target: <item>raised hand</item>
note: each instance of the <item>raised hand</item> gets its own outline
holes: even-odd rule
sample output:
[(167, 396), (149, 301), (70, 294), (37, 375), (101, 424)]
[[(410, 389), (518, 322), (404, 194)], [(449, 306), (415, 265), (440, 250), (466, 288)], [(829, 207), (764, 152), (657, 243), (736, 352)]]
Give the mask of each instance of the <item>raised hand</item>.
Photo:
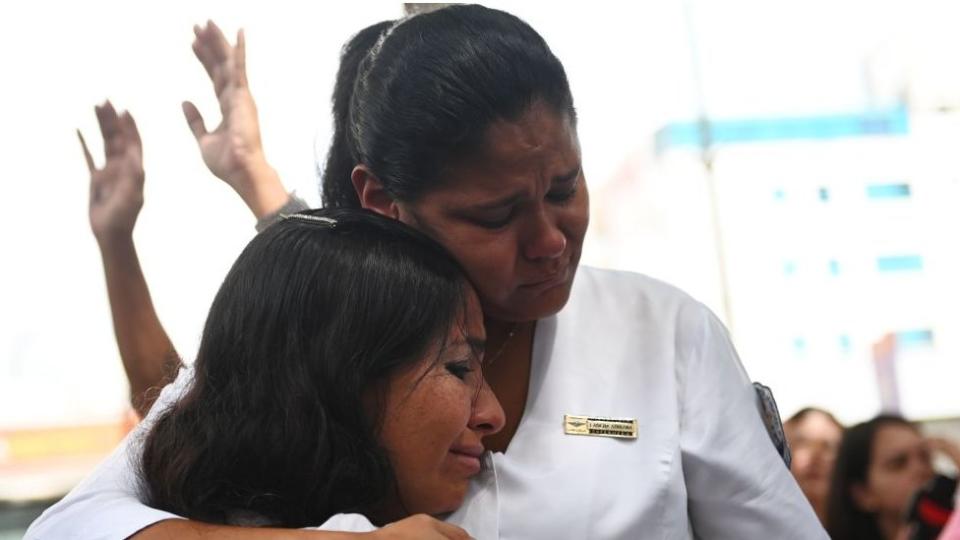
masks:
[(937, 437), (930, 437), (926, 439), (927, 448), (932, 452), (939, 452), (946, 456), (953, 464), (958, 469), (960, 469), (960, 445), (953, 441), (948, 439)]
[(287, 201), (287, 194), (275, 172), (266, 161), (261, 142), (257, 109), (248, 85), (245, 57), (245, 39), (243, 30), (238, 31), (236, 47), (231, 46), (216, 23), (208, 21), (206, 26), (194, 26), (195, 39), (193, 43), (193, 50), (211, 79), (219, 104), (222, 116), (220, 124), (212, 131), (208, 131), (200, 112), (194, 104), (188, 101), (183, 102), (183, 111), (188, 124), (199, 145), (204, 162), (213, 174), (227, 183), (240, 195), (258, 218), (282, 206)]
[(98, 169), (81, 132), (77, 131), (90, 175), (89, 218), (92, 230), (98, 242), (102, 245), (106, 242), (130, 237), (143, 204), (143, 191), (144, 177), (142, 143), (134, 119), (128, 112), (118, 115), (112, 104), (108, 100), (102, 105), (94, 107), (104, 142), (105, 156), (104, 166)]

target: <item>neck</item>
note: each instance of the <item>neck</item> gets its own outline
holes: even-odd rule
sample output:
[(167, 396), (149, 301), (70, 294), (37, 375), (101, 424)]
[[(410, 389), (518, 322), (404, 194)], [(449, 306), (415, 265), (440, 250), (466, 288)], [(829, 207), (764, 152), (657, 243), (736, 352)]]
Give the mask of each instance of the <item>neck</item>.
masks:
[(485, 317), (484, 322), (486, 333), (488, 351), (504, 342), (505, 338), (510, 334), (510, 332), (530, 323), (526, 323), (506, 322)]
[(827, 505), (827, 495), (819, 496), (808, 495), (807, 497), (811, 504), (820, 522), (825, 525), (827, 522), (827, 516), (828, 512)]
[[(484, 439), (484, 443), (489, 450), (502, 452), (506, 450), (522, 418), (526, 402), (530, 379), (532, 346), (535, 322), (513, 323), (505, 323), (487, 320), (487, 356), (485, 357), (484, 374), (491, 388), (499, 400), (504, 410), (506, 422), (501, 431)], [(512, 332), (514, 337), (509, 337)]]

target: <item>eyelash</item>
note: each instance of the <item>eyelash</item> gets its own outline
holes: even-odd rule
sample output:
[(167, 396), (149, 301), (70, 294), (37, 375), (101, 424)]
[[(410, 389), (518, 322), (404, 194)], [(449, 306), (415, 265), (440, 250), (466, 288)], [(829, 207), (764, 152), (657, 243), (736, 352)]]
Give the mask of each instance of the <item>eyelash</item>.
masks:
[(568, 189), (565, 190), (558, 193), (552, 191), (547, 193), (547, 198), (552, 201), (558, 203), (565, 203), (572, 199), (577, 192), (579, 185), (579, 174), (578, 177), (574, 179)]
[(462, 360), (460, 361), (450, 362), (445, 365), (447, 371), (461, 380), (465, 380), (468, 375), (474, 371), (472, 364), (469, 360)]
[(500, 220), (491, 221), (487, 220), (479, 220), (481, 219), (474, 220), (476, 224), (483, 228), (490, 229), (499, 229), (506, 226), (512, 221), (514, 213), (512, 209), (509, 214), (504, 218)]
[(548, 193), (547, 198), (551, 201), (557, 203), (565, 203), (572, 199), (576, 192), (576, 186), (572, 187), (574, 188), (568, 190), (561, 193), (554, 193), (552, 192)]
[[(564, 204), (570, 201), (577, 193), (579, 183), (576, 179), (569, 188), (561, 192), (557, 193), (552, 191), (547, 193), (546, 197), (549, 201), (560, 204)], [(509, 224), (513, 220), (514, 212), (512, 209), (509, 214), (504, 218), (500, 220), (488, 220), (474, 219), (475, 223), (481, 227), (493, 230), (499, 229)]]

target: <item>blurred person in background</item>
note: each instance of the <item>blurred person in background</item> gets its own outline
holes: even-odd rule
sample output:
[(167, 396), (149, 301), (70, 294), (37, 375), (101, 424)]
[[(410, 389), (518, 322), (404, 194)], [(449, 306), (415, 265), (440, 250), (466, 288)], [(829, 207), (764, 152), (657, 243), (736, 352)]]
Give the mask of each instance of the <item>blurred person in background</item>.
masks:
[(881, 415), (845, 430), (838, 452), (828, 502), (826, 529), (831, 537), (838, 540), (907, 540), (912, 532), (908, 517), (912, 501), (922, 488), (935, 479), (936, 474), (932, 465), (932, 452), (940, 452), (960, 468), (960, 448), (953, 442), (938, 438), (925, 438), (914, 424), (897, 415)]
[(818, 408), (808, 407), (800, 410), (784, 422), (784, 430), (792, 455), (791, 470), (805, 496), (810, 502), (822, 523), (826, 523), (827, 502), (836, 454), (843, 434), (843, 427), (830, 412)]

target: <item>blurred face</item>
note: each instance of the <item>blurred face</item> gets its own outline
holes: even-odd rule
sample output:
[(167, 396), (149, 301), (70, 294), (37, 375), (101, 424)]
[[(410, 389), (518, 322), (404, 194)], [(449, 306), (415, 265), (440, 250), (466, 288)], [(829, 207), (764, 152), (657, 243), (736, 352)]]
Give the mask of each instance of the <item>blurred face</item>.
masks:
[(452, 511), (459, 507), (466, 493), (469, 479), (481, 471), (482, 437), (500, 431), (504, 422), (503, 409), (482, 377), (481, 366), (484, 338), (483, 316), (476, 296), (471, 290), (465, 316), (450, 329), (444, 348), (437, 342), (420, 362), (397, 374), (388, 383), (380, 441), (386, 449), (396, 476), (398, 500), (391, 501), (386, 512), (395, 518), (414, 513), (438, 514)]
[(830, 481), (837, 452), (843, 432), (828, 416), (816, 411), (812, 411), (803, 416), (799, 421), (790, 424), (785, 430), (793, 457), (790, 469), (807, 498), (816, 506), (824, 503), (829, 490)]
[(536, 103), (516, 122), (501, 121), (492, 125), (486, 135), (486, 147), (480, 152), (449, 167), (440, 186), (425, 194), (414, 203), (400, 203), (400, 219), (420, 229), (443, 244), (462, 265), (479, 294), (486, 315), (496, 320), (517, 322), (536, 320), (555, 313), (566, 303), (577, 267), (589, 218), (588, 201), (576, 131), (566, 114), (558, 114), (546, 105)]
[(931, 463), (931, 458), (924, 441), (918, 433), (910, 427), (896, 424), (890, 424), (880, 427), (875, 435), (866, 485), (853, 486), (853, 497), (863, 510), (885, 517), (897, 519), (904, 515), (912, 495), (933, 478), (934, 472)]

